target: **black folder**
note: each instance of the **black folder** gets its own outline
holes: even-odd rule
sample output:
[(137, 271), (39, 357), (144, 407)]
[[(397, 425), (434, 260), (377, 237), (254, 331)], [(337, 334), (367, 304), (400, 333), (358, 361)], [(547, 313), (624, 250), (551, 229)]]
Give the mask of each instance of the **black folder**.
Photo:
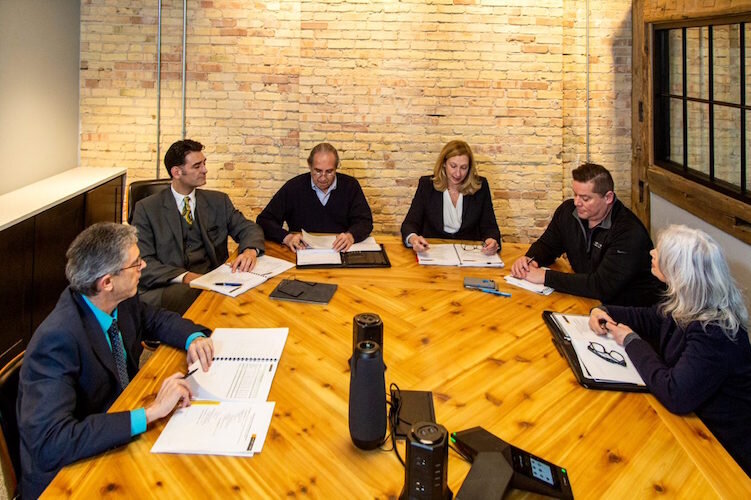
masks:
[(297, 268), (302, 269), (337, 268), (388, 268), (392, 266), (385, 250), (383, 244), (380, 243), (381, 251), (364, 251), (340, 252), (342, 264), (311, 264), (303, 265), (297, 264)]
[(337, 285), (322, 283), (305, 281), (294, 279), (290, 280), (284, 278), (271, 293), (269, 297), (273, 299), (288, 301), (318, 304), (328, 304), (337, 289)]
[(620, 391), (627, 392), (648, 392), (648, 389), (644, 386), (629, 383), (597, 381), (588, 377), (582, 372), (578, 357), (574, 348), (552, 316), (553, 312), (547, 310), (542, 313), (542, 318), (550, 330), (552, 335), (552, 341), (558, 351), (567, 361), (579, 384), (588, 389)]

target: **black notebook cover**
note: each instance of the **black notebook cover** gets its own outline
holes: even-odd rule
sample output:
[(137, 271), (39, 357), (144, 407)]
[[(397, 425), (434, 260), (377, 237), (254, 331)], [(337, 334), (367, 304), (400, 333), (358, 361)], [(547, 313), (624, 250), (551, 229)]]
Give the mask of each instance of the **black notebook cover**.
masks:
[(597, 381), (588, 377), (582, 372), (578, 357), (571, 342), (566, 337), (552, 317), (553, 311), (544, 311), (542, 317), (552, 334), (552, 341), (561, 355), (566, 359), (578, 382), (584, 387), (588, 389), (608, 390), (630, 392), (648, 392), (648, 389), (644, 386), (629, 383), (607, 382)]
[(294, 280), (283, 279), (271, 293), (269, 297), (273, 299), (316, 304), (328, 304), (337, 289), (337, 285), (322, 283), (304, 281), (293, 279)]

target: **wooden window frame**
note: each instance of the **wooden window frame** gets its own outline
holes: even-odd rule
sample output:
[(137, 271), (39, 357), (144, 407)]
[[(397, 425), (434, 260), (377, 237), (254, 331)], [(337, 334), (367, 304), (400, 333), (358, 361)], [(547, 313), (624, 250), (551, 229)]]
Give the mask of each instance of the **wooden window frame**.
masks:
[[(748, 13), (691, 19), (676, 19), (664, 20), (643, 18), (641, 9), (635, 6), (634, 31), (634, 84), (632, 124), (633, 132), (632, 208), (648, 227), (650, 226), (649, 205), (650, 191), (746, 243), (751, 244), (751, 205), (739, 199), (737, 193), (720, 191), (702, 182), (701, 178), (682, 175), (669, 165), (655, 163), (655, 125), (654, 114), (655, 100), (654, 69), (655, 31), (672, 28), (727, 24), (751, 23), (751, 17)], [(678, 166), (677, 170), (682, 170), (682, 166)]]

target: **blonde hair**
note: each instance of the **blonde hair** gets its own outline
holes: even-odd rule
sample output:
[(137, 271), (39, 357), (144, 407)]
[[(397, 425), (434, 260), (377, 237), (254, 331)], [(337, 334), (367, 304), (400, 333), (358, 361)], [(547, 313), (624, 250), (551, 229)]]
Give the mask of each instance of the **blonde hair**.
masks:
[(481, 186), (481, 181), (478, 174), (473, 154), (469, 146), (466, 142), (458, 140), (453, 140), (446, 144), (441, 151), (435, 165), (432, 179), (434, 187), (437, 191), (442, 192), (446, 190), (448, 186), (447, 176), (445, 170), (445, 163), (447, 159), (458, 156), (467, 156), (469, 159), (469, 169), (466, 177), (460, 186), (459, 190), (462, 195), (469, 195), (473, 194), (479, 190)]
[(715, 325), (722, 329), (728, 338), (734, 341), (740, 328), (748, 329), (748, 311), (742, 296), (731, 275), (723, 250), (713, 238), (704, 232), (681, 225), (672, 225), (661, 232), (657, 246), (659, 266), (668, 286), (666, 301), (660, 305), (661, 313), (671, 316), (681, 328), (685, 328), (690, 322), (699, 321), (704, 329), (709, 325)]

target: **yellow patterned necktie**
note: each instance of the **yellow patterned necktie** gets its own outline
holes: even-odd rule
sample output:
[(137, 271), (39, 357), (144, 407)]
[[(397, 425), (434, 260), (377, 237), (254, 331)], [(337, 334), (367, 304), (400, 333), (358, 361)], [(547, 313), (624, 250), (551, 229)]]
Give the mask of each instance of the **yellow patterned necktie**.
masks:
[(184, 199), (184, 203), (183, 208), (181, 215), (186, 221), (189, 226), (191, 226), (193, 222), (193, 218), (190, 207), (190, 199), (187, 195)]

